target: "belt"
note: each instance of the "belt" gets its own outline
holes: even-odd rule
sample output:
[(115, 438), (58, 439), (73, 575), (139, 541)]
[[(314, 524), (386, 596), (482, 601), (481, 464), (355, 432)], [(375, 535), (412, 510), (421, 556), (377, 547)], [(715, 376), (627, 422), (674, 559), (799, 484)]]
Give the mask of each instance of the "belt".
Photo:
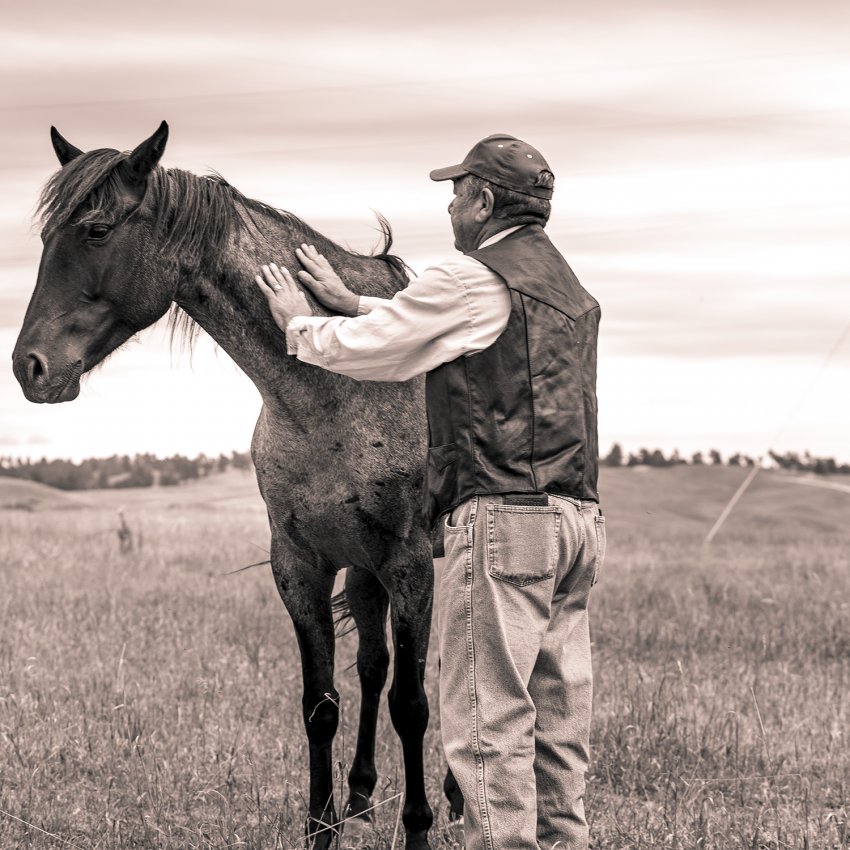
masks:
[[(488, 494), (488, 498), (493, 498), (501, 500), (502, 504), (513, 506), (549, 506), (549, 498), (547, 494), (542, 492), (526, 493)], [(445, 513), (438, 520), (431, 532), (433, 558), (444, 557), (444, 531)]]

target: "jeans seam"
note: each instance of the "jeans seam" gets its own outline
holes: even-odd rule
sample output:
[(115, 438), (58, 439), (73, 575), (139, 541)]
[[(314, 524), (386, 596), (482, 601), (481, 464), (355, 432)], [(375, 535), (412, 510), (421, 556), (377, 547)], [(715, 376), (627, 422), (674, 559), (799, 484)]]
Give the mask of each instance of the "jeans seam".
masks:
[[(476, 772), (478, 805), (485, 848), (493, 850), (492, 832), (489, 821), (489, 815), (486, 804), (486, 788), (484, 762), (478, 734), (479, 724), (474, 641), (472, 591), (474, 580), (474, 561), (473, 554), (474, 534), (467, 550), (465, 602), (468, 666), (468, 686), (472, 719), (472, 749), (476, 764)], [(477, 504), (473, 505), (469, 531), (472, 536)]]
[(594, 517), (594, 528), (596, 539), (596, 554), (593, 574), (591, 583), (591, 587), (595, 586), (599, 580), (601, 568), (603, 565), (604, 552), (601, 545), (600, 534), (600, 526), (602, 529), (602, 533), (605, 534), (605, 518), (600, 514)]

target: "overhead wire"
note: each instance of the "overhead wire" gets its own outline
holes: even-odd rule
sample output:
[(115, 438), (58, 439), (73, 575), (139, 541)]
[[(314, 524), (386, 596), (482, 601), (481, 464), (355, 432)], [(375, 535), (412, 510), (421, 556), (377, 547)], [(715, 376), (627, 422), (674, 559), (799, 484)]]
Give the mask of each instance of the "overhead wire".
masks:
[[(813, 389), (850, 332), (850, 321), (838, 335), (817, 372), (797, 399), (797, 403), (791, 410), (774, 435), (768, 446), (767, 451), (771, 451), (779, 438), (784, 432), (808, 399)], [(709, 546), (757, 475), (762, 468), (763, 456), (758, 458), (748, 474), (723, 509), (703, 541), (704, 549)]]

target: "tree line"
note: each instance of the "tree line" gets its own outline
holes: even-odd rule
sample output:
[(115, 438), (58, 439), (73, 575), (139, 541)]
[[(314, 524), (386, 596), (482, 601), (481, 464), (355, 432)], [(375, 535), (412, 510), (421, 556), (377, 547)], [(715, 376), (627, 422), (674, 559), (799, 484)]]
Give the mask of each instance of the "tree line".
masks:
[(8, 457), (0, 457), (0, 476), (26, 479), (64, 490), (78, 490), (176, 485), (226, 471), (231, 468), (247, 470), (252, 468), (250, 454), (235, 452), (208, 458), (204, 453), (192, 458), (178, 454), (163, 459), (152, 454), (114, 455), (104, 458), (89, 458), (77, 463), (69, 460), (43, 458), (37, 461)]
[[(60, 459), (35, 461), (9, 457), (0, 457), (0, 475), (34, 481), (63, 490), (76, 490), (177, 485), (233, 469), (250, 470), (252, 466), (250, 453), (233, 452), (210, 458), (204, 454), (191, 458), (178, 454), (163, 459), (151, 454), (115, 455), (105, 458), (91, 458), (78, 462)], [(752, 467), (759, 461), (744, 453), (734, 453), (725, 458), (715, 449), (683, 457), (675, 448), (668, 456), (660, 449), (643, 449), (626, 454), (619, 443), (615, 443), (601, 461), (603, 465), (611, 467), (649, 466), (659, 468), (680, 465), (698, 465)], [(837, 462), (832, 458), (815, 457), (808, 453), (787, 452), (783, 454), (770, 451), (769, 455), (778, 467), (789, 471), (822, 474), (850, 474), (850, 464)]]
[[(615, 443), (608, 454), (602, 460), (603, 465), (612, 467), (633, 466), (667, 467), (685, 464), (695, 466), (701, 465), (751, 467), (756, 465), (759, 461), (749, 455), (737, 452), (728, 456), (725, 460), (718, 450), (712, 449), (705, 453), (699, 451), (694, 453), (688, 458), (681, 456), (676, 448), (668, 457), (659, 449), (651, 450), (644, 448), (626, 455), (619, 443)], [(850, 474), (850, 464), (837, 462), (834, 458), (815, 457), (808, 452), (799, 453), (790, 451), (782, 454), (770, 450), (768, 454), (775, 464), (784, 470), (822, 474)]]

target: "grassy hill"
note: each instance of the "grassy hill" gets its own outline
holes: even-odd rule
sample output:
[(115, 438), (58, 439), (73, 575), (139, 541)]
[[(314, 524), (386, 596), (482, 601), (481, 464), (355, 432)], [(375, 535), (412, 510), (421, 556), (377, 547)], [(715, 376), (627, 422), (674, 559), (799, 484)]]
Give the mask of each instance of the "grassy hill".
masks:
[[(308, 753), (301, 718), (301, 677), (295, 636), (267, 567), (231, 572), (268, 556), (269, 524), (252, 474), (233, 471), (177, 487), (68, 493), (0, 477), (0, 578), (3, 588), (0, 622), (0, 813), (0, 847), (135, 847), (141, 850), (302, 847)], [(703, 538), (748, 471), (714, 467), (602, 469), (601, 490), (609, 531), (608, 556), (593, 594), (591, 620), (595, 671), (592, 764), (587, 797), (596, 847), (629, 850), (847, 848), (848, 818), (850, 699), (850, 496), (842, 480), (796, 479), (777, 472), (761, 472), (709, 549), (702, 549)], [(393, 847), (401, 786), (399, 746), (384, 709), (378, 734), (377, 847)], [(336, 645), (337, 675), (343, 710), (334, 756), (343, 777), (352, 756), (357, 720), (356, 638), (349, 634)], [(439, 720), (434, 709), (426, 741), (426, 789), (437, 812), (431, 847), (446, 850)], [(122, 551), (115, 512), (123, 507), (133, 544)], [(426, 687), (436, 707), (436, 647), (432, 643)], [(45, 843), (24, 821), (61, 838)]]
[(68, 509), (92, 507), (94, 503), (81, 494), (67, 492), (28, 480), (0, 477), (0, 510), (47, 510)]
[[(636, 467), (600, 470), (601, 506), (609, 521), (609, 535), (614, 546), (620, 541), (673, 538), (685, 542), (700, 543), (749, 471), (741, 468), (684, 465), (670, 468)], [(253, 472), (233, 470), (174, 487), (157, 487), (97, 490), (69, 493), (32, 482), (0, 477), (0, 509), (51, 510), (73, 508), (144, 510), (246, 511), (266, 515)], [(833, 535), (850, 534), (850, 483), (840, 476), (831, 478), (803, 477), (767, 470), (760, 472), (723, 527), (717, 539), (766, 536), (790, 539), (805, 531)]]
[[(602, 509), (609, 518), (609, 537), (642, 538), (673, 537), (700, 543), (748, 473), (747, 469), (706, 466), (702, 467), (679, 466), (670, 468), (639, 467), (602, 470), (600, 485)], [(799, 479), (780, 472), (764, 470), (758, 474), (734, 509), (716, 539), (731, 539), (771, 537), (786, 540), (805, 532), (812, 532), (850, 536), (850, 492), (822, 486), (800, 486)], [(803, 480), (814, 485), (837, 483), (808, 478)]]

